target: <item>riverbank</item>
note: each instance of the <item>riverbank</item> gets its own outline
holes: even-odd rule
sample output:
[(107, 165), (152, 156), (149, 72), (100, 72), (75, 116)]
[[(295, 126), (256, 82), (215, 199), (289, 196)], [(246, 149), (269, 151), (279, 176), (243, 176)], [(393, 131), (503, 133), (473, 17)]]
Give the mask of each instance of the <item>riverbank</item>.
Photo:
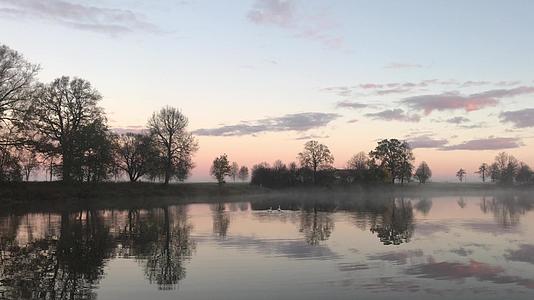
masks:
[(59, 182), (23, 182), (0, 185), (0, 209), (16, 210), (20, 209), (37, 211), (88, 208), (138, 208), (161, 207), (175, 204), (256, 201), (260, 202), (266, 199), (275, 199), (279, 202), (292, 201), (296, 199), (300, 201), (328, 202), (329, 200), (340, 199), (347, 201), (364, 198), (371, 199), (381, 197), (419, 197), (444, 195), (451, 196), (461, 196), (494, 194), (502, 192), (512, 192), (527, 193), (534, 192), (534, 187), (502, 187), (494, 184), (470, 183), (463, 184), (457, 183), (434, 183), (422, 184), (412, 183), (404, 185), (352, 186), (318, 187), (304, 187), (275, 190), (259, 187), (243, 183), (230, 183), (220, 186), (215, 183), (182, 183), (170, 184), (166, 186), (158, 183), (138, 183), (116, 182), (76, 185), (66, 185)]

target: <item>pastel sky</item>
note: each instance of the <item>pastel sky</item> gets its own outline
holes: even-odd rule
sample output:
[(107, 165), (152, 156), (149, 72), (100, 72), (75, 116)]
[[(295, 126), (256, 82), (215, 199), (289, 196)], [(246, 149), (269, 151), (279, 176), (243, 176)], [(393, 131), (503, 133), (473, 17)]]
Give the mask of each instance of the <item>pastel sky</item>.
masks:
[(208, 168), (216, 155), (227, 153), (230, 159), (249, 166), (262, 161), (294, 161), (304, 142), (312, 138), (328, 145), (335, 156), (335, 165), (341, 168), (354, 153), (372, 150), (378, 139), (397, 138), (411, 141), (418, 162), (426, 160), (433, 169), (435, 180), (453, 180), (455, 172), (461, 167), (468, 170), (470, 180), (475, 180), (474, 171), (481, 162), (490, 162), (499, 151), (506, 151), (534, 166), (534, 1), (452, 1), (315, 1), (305, 0), (182, 1), (160, 0), (143, 1), (123, 0), (0, 0), (0, 42), (24, 54), (27, 59), (43, 66), (39, 79), (47, 82), (63, 74), (88, 79), (103, 95), (102, 105), (108, 114), (110, 126), (118, 130), (137, 130), (145, 125), (150, 114), (164, 105), (178, 106), (189, 119), (191, 129), (198, 138), (200, 149), (195, 156), (196, 167), (190, 180), (209, 180)]

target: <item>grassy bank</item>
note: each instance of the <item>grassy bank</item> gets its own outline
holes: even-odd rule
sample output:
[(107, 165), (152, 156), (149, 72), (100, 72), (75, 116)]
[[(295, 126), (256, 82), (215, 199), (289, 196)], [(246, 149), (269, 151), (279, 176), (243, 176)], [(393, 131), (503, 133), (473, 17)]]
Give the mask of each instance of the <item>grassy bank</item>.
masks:
[(0, 185), (0, 209), (7, 210), (33, 210), (37, 211), (85, 208), (139, 208), (158, 207), (175, 204), (196, 203), (210, 203), (222, 201), (262, 201), (267, 198), (288, 199), (311, 199), (324, 201), (336, 198), (352, 199), (388, 196), (415, 197), (447, 195), (480, 195), (503, 192), (534, 192), (534, 187), (503, 187), (492, 184), (472, 183), (465, 184), (455, 183), (431, 183), (422, 185), (414, 183), (407, 184), (403, 186), (397, 185), (365, 186), (307, 187), (273, 190), (239, 183), (220, 186), (214, 183), (188, 183), (164, 185), (155, 183), (107, 183), (76, 185), (66, 185), (59, 182), (25, 182)]

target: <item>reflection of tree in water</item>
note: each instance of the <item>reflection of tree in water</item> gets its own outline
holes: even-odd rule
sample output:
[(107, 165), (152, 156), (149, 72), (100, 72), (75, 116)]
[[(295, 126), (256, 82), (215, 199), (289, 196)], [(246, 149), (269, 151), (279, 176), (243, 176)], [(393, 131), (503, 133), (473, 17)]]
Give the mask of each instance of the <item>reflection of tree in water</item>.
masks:
[(134, 210), (128, 213), (128, 221), (124, 231), (120, 233), (120, 239), (124, 249), (123, 255), (136, 257), (141, 264), (144, 265), (144, 272), (150, 283), (156, 283), (160, 289), (172, 289), (186, 276), (185, 262), (189, 260), (195, 248), (194, 241), (191, 240), (191, 234), (192, 226), (188, 221), (185, 207), (181, 206), (179, 207), (167, 207), (160, 209), (155, 209), (143, 212)]
[(103, 269), (106, 259), (113, 255), (114, 244), (109, 232), (109, 228), (105, 226), (100, 215), (93, 211), (85, 211), (75, 214), (62, 214), (59, 235), (46, 235), (43, 239), (31, 240), (22, 246), (15, 242), (8, 245), (2, 245), (2, 264), (0, 270), (0, 281), (5, 290), (5, 296), (12, 299), (96, 299), (93, 289), (103, 276)]
[(534, 207), (533, 202), (527, 198), (527, 195), (522, 194), (516, 195), (507, 193), (493, 196), (489, 199), (484, 196), (481, 201), (480, 206), (482, 212), (487, 213), (491, 212), (498, 224), (499, 224), (505, 228), (514, 227), (520, 223), (520, 217), (530, 210)]
[(230, 223), (230, 218), (228, 214), (225, 209), (225, 204), (220, 203), (210, 205), (212, 213), (213, 221), (213, 232), (220, 237), (226, 237)]
[(421, 213), (426, 216), (430, 211), (432, 207), (433, 203), (432, 200), (431, 200), (427, 198), (422, 198), (415, 204), (414, 208)]
[(457, 200), (457, 205), (458, 203), (459, 207), (463, 209), (464, 208), (467, 206), (467, 202), (465, 201), (463, 197), (460, 197), (458, 201)]
[(305, 238), (307, 243), (311, 245), (318, 245), (322, 241), (327, 240), (330, 236), (334, 228), (334, 222), (332, 218), (331, 212), (319, 211), (315, 207), (312, 211), (303, 210), (301, 214), (300, 227), (300, 232), (304, 233)]
[(385, 245), (398, 245), (409, 242), (413, 234), (414, 229), (413, 216), (413, 209), (410, 201), (406, 201), (401, 198), (396, 201), (392, 200), (385, 204), (385, 209), (382, 214), (381, 218), (377, 219), (377, 223), (372, 225), (370, 229), (372, 233), (376, 233), (380, 240)]

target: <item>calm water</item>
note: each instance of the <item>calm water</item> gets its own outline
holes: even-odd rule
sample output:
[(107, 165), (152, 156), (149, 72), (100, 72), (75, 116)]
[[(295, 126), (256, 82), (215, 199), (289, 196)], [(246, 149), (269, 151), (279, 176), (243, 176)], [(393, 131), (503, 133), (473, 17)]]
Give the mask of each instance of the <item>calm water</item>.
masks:
[[(72, 213), (35, 213), (12, 215), (3, 211), (0, 217), (0, 299), (276, 299), (391, 299), (427, 299), (431, 297), (446, 299), (534, 299), (534, 196), (498, 195), (500, 196), (369, 199), (356, 202), (332, 204), (328, 201), (284, 202), (281, 212), (276, 210), (281, 200), (273, 199), (257, 202), (198, 204), (143, 210), (85, 210)], [(267, 210), (271, 205), (276, 211)]]

